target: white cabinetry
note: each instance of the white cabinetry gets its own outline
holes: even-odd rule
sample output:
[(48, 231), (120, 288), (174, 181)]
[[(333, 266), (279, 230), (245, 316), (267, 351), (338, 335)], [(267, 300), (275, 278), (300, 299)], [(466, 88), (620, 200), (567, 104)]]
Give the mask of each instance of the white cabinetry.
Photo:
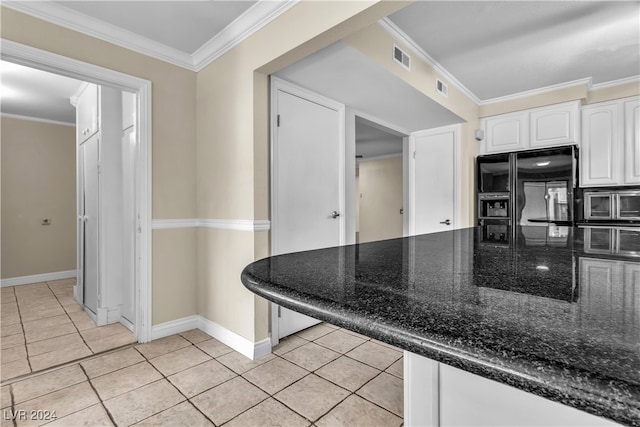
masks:
[[(580, 257), (580, 292), (579, 303), (582, 313), (580, 317), (583, 324), (606, 325), (611, 324), (615, 329), (622, 325), (637, 325), (640, 320), (640, 262)], [(635, 333), (633, 328), (623, 328), (631, 333)]]
[(569, 144), (578, 142), (579, 122), (579, 102), (576, 101), (546, 108), (531, 110), (529, 114), (530, 124), (530, 148), (547, 147), (551, 146)]
[(75, 297), (95, 319), (98, 326), (120, 320), (123, 288), (123, 239), (122, 124), (122, 93), (115, 89), (85, 83), (71, 101), (76, 108), (77, 118), (77, 147), (78, 265), (79, 273)]
[(617, 101), (595, 104), (582, 108), (582, 129), (580, 185), (584, 187), (630, 185), (640, 185), (640, 102), (638, 98)]
[(624, 184), (640, 184), (640, 98), (624, 101)]
[(620, 116), (620, 103), (596, 104), (583, 108), (582, 113), (581, 173), (580, 186), (598, 186), (617, 185), (621, 180), (622, 168), (616, 167), (620, 162), (621, 137), (619, 128)]
[(578, 143), (579, 137), (579, 100), (565, 103), (490, 117), (482, 120), (482, 126), (485, 132), (485, 137), (481, 146), (481, 154), (515, 151)]
[(519, 150), (526, 148), (526, 142), (528, 130), (527, 127), (528, 122), (525, 112), (519, 112), (488, 118), (484, 121), (484, 126), (486, 138), (485, 153), (504, 152)]
[(77, 138), (79, 144), (83, 142), (92, 136), (98, 131), (99, 123), (99, 117), (98, 86), (93, 84), (86, 84), (81, 87), (76, 95), (77, 99), (75, 106), (76, 106), (77, 120), (76, 118)]

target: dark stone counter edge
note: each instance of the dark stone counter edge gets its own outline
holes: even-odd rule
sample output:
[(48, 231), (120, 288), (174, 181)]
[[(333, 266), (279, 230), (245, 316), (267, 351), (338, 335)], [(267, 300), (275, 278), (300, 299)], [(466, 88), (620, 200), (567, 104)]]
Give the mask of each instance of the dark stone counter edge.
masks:
[(466, 371), (522, 390), (559, 403), (626, 425), (640, 427), (640, 402), (634, 397), (634, 392), (628, 393), (615, 387), (606, 387), (602, 382), (592, 381), (585, 372), (570, 371), (565, 367), (555, 366), (544, 360), (515, 361), (500, 355), (483, 355), (425, 338), (426, 334), (416, 335), (400, 327), (390, 324), (381, 318), (368, 318), (356, 311), (334, 306), (329, 302), (287, 290), (288, 295), (280, 288), (257, 278), (247, 271), (248, 267), (241, 273), (241, 280), (245, 287), (255, 294), (284, 307), (295, 311), (403, 349)]

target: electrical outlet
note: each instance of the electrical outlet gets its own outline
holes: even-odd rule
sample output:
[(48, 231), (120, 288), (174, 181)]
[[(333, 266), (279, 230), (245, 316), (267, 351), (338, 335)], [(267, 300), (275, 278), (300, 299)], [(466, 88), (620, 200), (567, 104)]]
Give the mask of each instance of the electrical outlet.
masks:
[(51, 218), (41, 218), (41, 225), (50, 225), (51, 223)]

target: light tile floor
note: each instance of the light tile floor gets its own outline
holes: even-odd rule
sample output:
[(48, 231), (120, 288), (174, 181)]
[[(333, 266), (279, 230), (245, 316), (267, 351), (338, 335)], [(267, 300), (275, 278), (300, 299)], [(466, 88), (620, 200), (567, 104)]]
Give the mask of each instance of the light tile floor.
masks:
[(53, 367), (135, 342), (134, 335), (125, 327), (119, 323), (98, 327), (73, 298), (73, 287), (76, 283), (75, 279), (59, 280), (2, 288), (0, 292), (1, 312), (0, 326), (1, 346), (0, 354), (1, 362), (0, 377), (2, 381)]
[[(194, 330), (160, 339), (147, 344), (133, 345), (17, 380), (3, 382), (0, 392), (2, 396), (2, 426), (18, 426), (43, 424), (65, 426), (87, 425), (148, 426), (255, 426), (276, 425), (299, 426), (400, 426), (403, 422), (403, 381), (402, 352), (398, 349), (329, 324), (319, 324), (281, 341), (271, 355), (252, 361), (199, 330)], [(30, 420), (31, 413), (42, 418), (55, 412), (56, 420)], [(20, 416), (25, 411), (26, 419), (6, 420), (13, 414)]]

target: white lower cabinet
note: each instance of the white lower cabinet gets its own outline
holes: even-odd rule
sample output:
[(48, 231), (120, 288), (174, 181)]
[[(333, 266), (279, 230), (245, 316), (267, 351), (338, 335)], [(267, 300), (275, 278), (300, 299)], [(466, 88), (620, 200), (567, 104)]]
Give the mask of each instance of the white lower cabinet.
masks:
[(447, 365), (405, 350), (404, 355), (404, 422), (404, 426), (588, 426), (616, 426), (620, 425), (611, 421), (512, 387)]

